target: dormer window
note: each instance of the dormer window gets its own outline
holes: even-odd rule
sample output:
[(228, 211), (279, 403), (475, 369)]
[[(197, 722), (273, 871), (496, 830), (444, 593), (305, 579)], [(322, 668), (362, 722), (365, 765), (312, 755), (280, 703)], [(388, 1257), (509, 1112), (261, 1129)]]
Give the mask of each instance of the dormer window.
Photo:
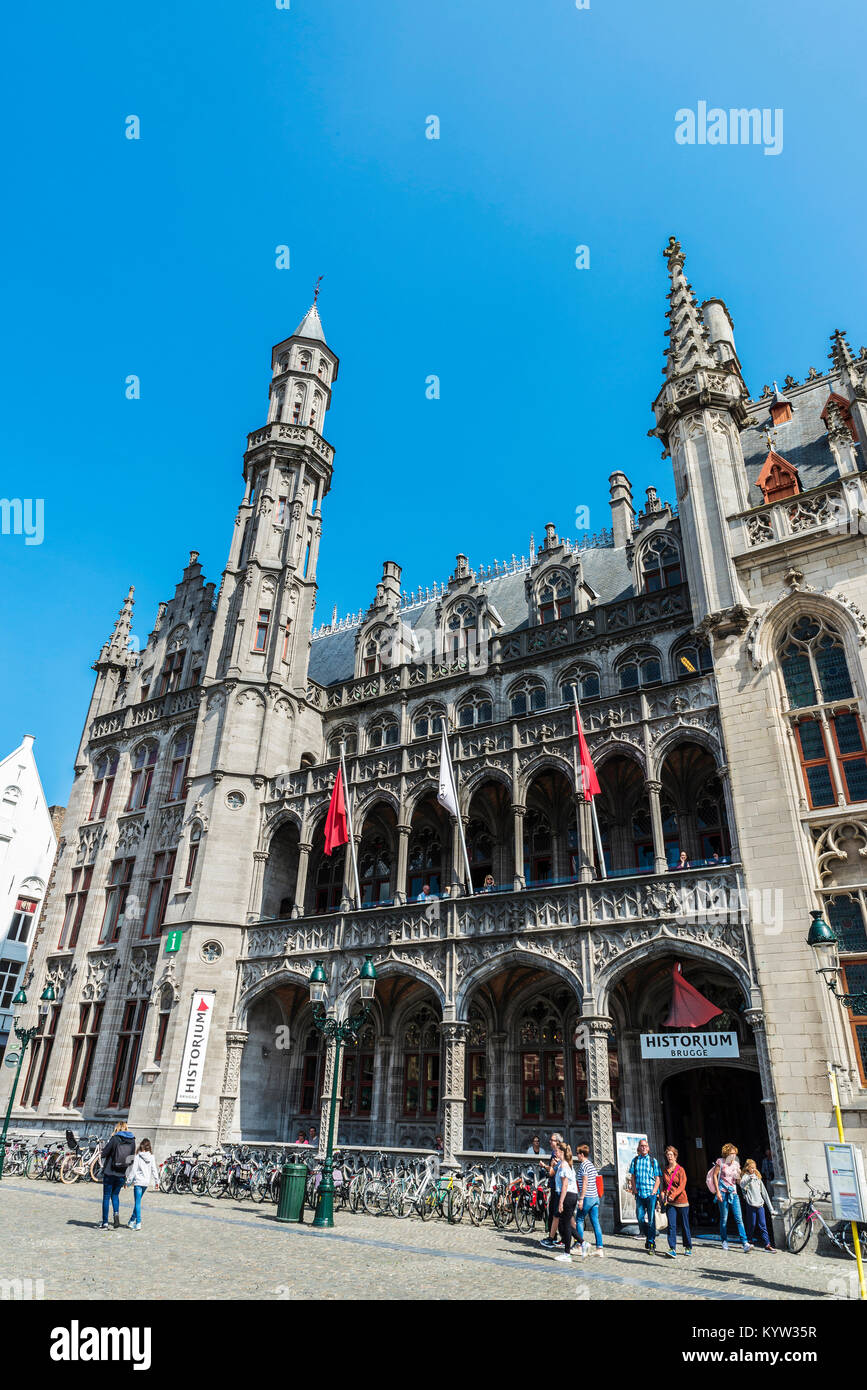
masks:
[(381, 668), (381, 656), (378, 641), (374, 638), (369, 641), (365, 644), (364, 655), (362, 666), (362, 674), (368, 676), (379, 672)]
[(653, 538), (642, 552), (641, 563), (644, 591), (648, 593), (655, 592), (678, 585), (682, 582), (682, 573), (680, 553), (676, 543), (666, 536), (662, 535)]
[(573, 612), (572, 587), (570, 580), (565, 574), (556, 574), (549, 577), (539, 591), (539, 620), (542, 625), (565, 619), (571, 616)]
[(478, 652), (479, 638), (477, 613), (473, 605), (462, 601), (455, 606), (448, 618), (445, 627), (445, 654), (448, 659), (456, 660), (468, 654), (474, 655)]

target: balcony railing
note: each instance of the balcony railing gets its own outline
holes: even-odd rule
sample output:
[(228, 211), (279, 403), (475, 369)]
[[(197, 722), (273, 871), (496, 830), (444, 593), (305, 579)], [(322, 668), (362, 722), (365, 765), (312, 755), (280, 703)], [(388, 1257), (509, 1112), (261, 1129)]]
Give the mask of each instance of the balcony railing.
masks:
[(475, 937), (625, 925), (639, 921), (663, 920), (685, 925), (706, 920), (722, 926), (744, 926), (750, 914), (740, 865), (712, 863), (652, 876), (633, 873), (627, 877), (563, 885), (547, 884), (527, 889), (427, 901), (321, 914), (297, 919), (264, 919), (247, 925), (242, 959), (316, 954)]

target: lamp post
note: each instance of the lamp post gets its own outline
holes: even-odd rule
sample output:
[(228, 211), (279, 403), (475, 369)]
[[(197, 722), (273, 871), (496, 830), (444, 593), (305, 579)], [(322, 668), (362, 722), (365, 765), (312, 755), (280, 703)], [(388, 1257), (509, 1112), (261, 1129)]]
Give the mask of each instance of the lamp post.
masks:
[[(50, 982), (42, 992), (39, 1011), (40, 1021), (30, 1028), (20, 1028), (16, 1019), (13, 1026), (15, 1034), (21, 1044), (15, 1074), (0, 1140), (0, 1179), (2, 1179), (6, 1148), (6, 1138), (15, 1097), (25, 1054), (29, 1043), (42, 1029), (42, 1022), (48, 1011), (48, 1005), (57, 998), (53, 986)], [(27, 1000), (23, 985), (11, 1001), (16, 1005), (27, 1005)]]
[[(810, 914), (812, 919), (806, 943), (815, 951), (819, 965), (816, 973), (822, 975), (831, 993), (843, 1006), (859, 1015), (867, 1014), (867, 993), (841, 994), (835, 987), (835, 977), (839, 971), (839, 943), (835, 931), (824, 919), (821, 911), (812, 910)], [(867, 1300), (867, 1288), (857, 1223), (853, 1221), (851, 1225), (853, 1244), (855, 1250), (858, 1273), (860, 1300)], [(833, 1068), (829, 1063), (828, 1074), (839, 1140), (841, 1144), (845, 1142), (837, 1079)]]
[(309, 981), (314, 1024), (319, 1032), (335, 1045), (326, 1147), (317, 1206), (312, 1226), (322, 1228), (333, 1228), (334, 1191), (333, 1174), (333, 1151), (336, 1099), (340, 1086), (342, 1049), (346, 1041), (357, 1042), (358, 1035), (369, 1016), (377, 977), (370, 956), (367, 956), (359, 974), (362, 1009), (341, 1020), (326, 1012), (328, 992), (328, 981), (322, 962), (317, 962)]

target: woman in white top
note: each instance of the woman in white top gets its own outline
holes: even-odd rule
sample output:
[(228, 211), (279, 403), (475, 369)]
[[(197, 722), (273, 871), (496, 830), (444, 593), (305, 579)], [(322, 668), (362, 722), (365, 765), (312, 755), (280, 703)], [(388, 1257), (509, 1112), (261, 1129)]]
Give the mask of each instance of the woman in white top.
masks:
[(134, 1208), (133, 1215), (128, 1224), (130, 1229), (141, 1230), (141, 1205), (142, 1197), (148, 1185), (152, 1183), (155, 1190), (159, 1188), (159, 1174), (149, 1140), (143, 1139), (140, 1144), (137, 1153), (129, 1158), (127, 1168), (126, 1183), (133, 1186), (134, 1194)]
[(571, 1263), (572, 1223), (578, 1200), (577, 1176), (573, 1164), (573, 1155), (569, 1144), (564, 1144), (563, 1149), (563, 1156), (557, 1175), (559, 1183), (558, 1202), (559, 1224), (558, 1228), (561, 1234), (564, 1248), (562, 1253), (554, 1257), (559, 1261)]

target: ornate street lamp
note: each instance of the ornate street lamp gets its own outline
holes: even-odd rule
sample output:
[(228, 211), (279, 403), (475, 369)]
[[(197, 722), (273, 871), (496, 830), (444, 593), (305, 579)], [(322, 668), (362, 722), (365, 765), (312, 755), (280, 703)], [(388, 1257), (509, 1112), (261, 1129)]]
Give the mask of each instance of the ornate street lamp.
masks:
[[(6, 1138), (15, 1097), (26, 1050), (31, 1040), (43, 1030), (43, 1020), (47, 1016), (49, 1004), (55, 1001), (56, 995), (53, 985), (49, 982), (40, 996), (39, 1020), (32, 1028), (19, 1028), (17, 1018), (14, 1022), (14, 1032), (21, 1045), (17, 1060), (16, 1070), (5, 1117), (2, 1133), (0, 1137), (0, 1179), (2, 1179), (6, 1148)], [(13, 998), (13, 1004), (23, 1006), (27, 1004), (27, 998), (23, 985)]]
[(370, 956), (367, 956), (358, 977), (362, 1005), (361, 1010), (341, 1020), (327, 1013), (328, 981), (322, 962), (317, 962), (309, 980), (314, 1026), (335, 1045), (329, 1108), (326, 1149), (313, 1227), (332, 1228), (334, 1223), (333, 1145), (337, 1095), (340, 1089), (342, 1050), (345, 1042), (357, 1043), (358, 1035), (370, 1015), (370, 1005), (374, 995), (377, 976)]
[(867, 1014), (867, 993), (845, 994), (835, 990), (835, 979), (840, 970), (839, 960), (838, 939), (833, 929), (824, 919), (821, 911), (810, 911), (812, 920), (806, 943), (815, 951), (818, 964), (817, 973), (823, 976), (830, 991), (837, 1000), (857, 1015)]

